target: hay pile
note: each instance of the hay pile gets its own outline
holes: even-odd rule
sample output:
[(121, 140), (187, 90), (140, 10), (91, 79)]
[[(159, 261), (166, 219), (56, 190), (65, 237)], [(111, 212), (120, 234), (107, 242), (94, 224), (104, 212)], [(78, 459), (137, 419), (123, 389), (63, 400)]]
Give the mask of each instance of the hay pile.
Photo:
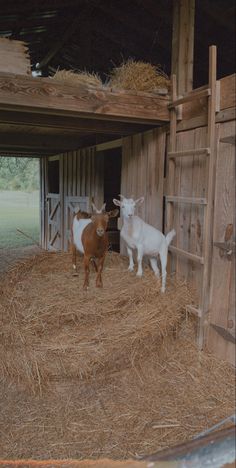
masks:
[(90, 73), (85, 71), (81, 72), (76, 72), (69, 70), (58, 70), (52, 77), (52, 79), (57, 81), (60, 82), (65, 85), (78, 86), (83, 86), (97, 88), (102, 88), (103, 84), (102, 81), (98, 75), (94, 73)]
[[(157, 351), (164, 336), (169, 335), (181, 321), (185, 304), (191, 302), (191, 296), (185, 284), (170, 284), (168, 293), (164, 296), (160, 292), (160, 286), (149, 272), (141, 282), (126, 271), (125, 260), (120, 260), (119, 255), (113, 254), (108, 256), (107, 266), (104, 276), (104, 289), (100, 291), (94, 288), (94, 274), (91, 279), (91, 287), (89, 292), (82, 291), (83, 269), (79, 279), (70, 275), (71, 261), (69, 255), (44, 255), (28, 262), (13, 270), (4, 285), (4, 297), (5, 311), (2, 315), (1, 334), (0, 368), (5, 375), (23, 382), (33, 389), (44, 387), (50, 379), (77, 378), (84, 379), (101, 372), (113, 372), (130, 366), (153, 349)], [(21, 356), (20, 360), (15, 359), (16, 350)]]
[(115, 68), (111, 72), (109, 85), (115, 88), (119, 89), (139, 91), (148, 92), (161, 92), (159, 91), (167, 92), (170, 88), (170, 81), (168, 77), (158, 65), (158, 67), (151, 64), (140, 61), (135, 61), (131, 59), (126, 62)]
[(203, 353), (198, 353), (194, 345), (194, 324), (185, 316), (184, 306), (191, 301), (191, 295), (185, 284), (178, 284), (169, 279), (167, 294), (160, 295), (160, 288), (151, 272), (145, 270), (145, 277), (141, 280), (126, 271), (127, 261), (116, 254), (108, 254), (104, 276), (104, 290), (94, 289), (95, 276), (91, 273), (91, 286), (88, 292), (82, 291), (83, 273), (79, 278), (71, 276), (70, 257), (66, 254), (43, 254), (14, 267), (1, 286), (0, 385), (1, 397), (0, 404), (2, 431), (0, 450), (2, 457), (89, 458), (109, 457), (123, 459), (147, 454), (190, 438), (233, 412), (234, 404), (234, 373), (231, 367)]

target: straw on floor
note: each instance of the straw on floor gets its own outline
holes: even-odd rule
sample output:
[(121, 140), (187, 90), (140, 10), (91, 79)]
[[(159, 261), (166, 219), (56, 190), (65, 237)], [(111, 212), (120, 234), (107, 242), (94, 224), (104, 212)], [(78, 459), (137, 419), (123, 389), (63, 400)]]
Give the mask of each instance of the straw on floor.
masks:
[(71, 277), (69, 254), (42, 254), (25, 261), (13, 268), (1, 285), (0, 385), (2, 397), (0, 404), (2, 431), (0, 451), (3, 458), (42, 458), (42, 452), (45, 458), (94, 458), (104, 457), (124, 459), (147, 454), (188, 439), (232, 413), (234, 406), (234, 371), (230, 366), (204, 353), (199, 353), (194, 344), (195, 324), (186, 316), (185, 305), (194, 299), (186, 285), (169, 278), (166, 295), (160, 294), (160, 285), (149, 270), (145, 270), (145, 276), (141, 279), (127, 272), (127, 260), (116, 254), (108, 254), (104, 274), (104, 290), (94, 288), (95, 276), (91, 272), (91, 285), (88, 292), (82, 291), (83, 273), (78, 277)]

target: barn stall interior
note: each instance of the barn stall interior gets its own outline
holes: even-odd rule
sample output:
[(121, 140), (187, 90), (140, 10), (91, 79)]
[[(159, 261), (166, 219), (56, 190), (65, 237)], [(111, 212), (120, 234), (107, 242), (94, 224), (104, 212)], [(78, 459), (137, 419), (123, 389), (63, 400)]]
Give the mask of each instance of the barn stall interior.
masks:
[[(60, 0), (36, 3), (8, 1), (0, 21), (0, 149), (1, 153), (40, 157), (41, 203), (41, 254), (14, 266), (3, 278), (1, 286), (1, 354), (2, 420), (1, 457), (23, 463), (26, 458), (41, 460), (57, 459), (47, 465), (75, 463), (80, 467), (79, 459), (99, 459), (103, 457), (120, 460), (132, 459), (130, 466), (147, 466), (148, 461), (133, 461), (159, 451), (152, 459), (154, 466), (163, 466), (163, 459), (177, 460), (174, 447), (167, 453), (162, 450), (188, 440), (226, 419), (230, 432), (234, 407), (235, 321), (235, 222), (234, 218), (235, 156), (235, 82), (232, 40), (234, 3), (230, 1), (205, 2), (192, 0), (159, 2), (158, 7), (152, 1), (121, 3), (69, 1), (69, 12)], [(109, 227), (110, 250), (106, 259), (103, 290), (96, 290), (92, 283), (89, 292), (82, 291), (82, 274), (72, 278), (70, 266), (70, 227), (74, 211), (79, 208), (89, 212), (92, 198), (99, 207), (106, 200), (108, 210), (113, 208), (112, 201), (120, 193), (126, 196), (146, 197), (137, 214), (161, 231), (176, 230), (176, 236), (169, 250), (167, 292), (161, 295), (159, 283), (146, 266), (142, 280), (128, 272), (125, 246), (119, 235), (120, 221), (113, 220)], [(171, 76), (171, 85), (150, 90), (122, 89), (106, 81), (115, 65), (134, 56), (138, 60), (163, 65), (167, 75)], [(51, 78), (58, 69), (85, 70), (99, 74), (103, 81), (96, 80), (75, 84)], [(235, 460), (229, 448), (228, 461)], [(100, 462), (112, 467), (112, 460)], [(227, 431), (222, 437), (232, 437)]]

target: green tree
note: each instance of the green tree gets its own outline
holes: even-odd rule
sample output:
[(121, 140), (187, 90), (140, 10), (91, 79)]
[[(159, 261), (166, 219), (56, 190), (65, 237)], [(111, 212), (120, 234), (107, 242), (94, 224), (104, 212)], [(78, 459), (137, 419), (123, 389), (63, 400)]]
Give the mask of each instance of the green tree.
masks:
[(39, 160), (34, 158), (12, 157), (6, 157), (2, 156), (4, 157), (0, 157), (0, 190), (10, 190), (33, 191), (39, 189)]

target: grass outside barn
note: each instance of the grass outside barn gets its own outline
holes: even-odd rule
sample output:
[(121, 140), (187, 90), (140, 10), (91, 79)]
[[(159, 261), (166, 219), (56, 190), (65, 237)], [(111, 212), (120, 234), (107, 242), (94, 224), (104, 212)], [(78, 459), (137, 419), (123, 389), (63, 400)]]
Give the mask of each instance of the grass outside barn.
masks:
[(16, 229), (19, 229), (31, 237), (37, 242), (39, 241), (39, 191), (30, 192), (14, 191), (7, 190), (5, 191), (0, 191), (0, 249), (15, 248), (19, 248), (34, 244), (33, 241), (19, 233)]

